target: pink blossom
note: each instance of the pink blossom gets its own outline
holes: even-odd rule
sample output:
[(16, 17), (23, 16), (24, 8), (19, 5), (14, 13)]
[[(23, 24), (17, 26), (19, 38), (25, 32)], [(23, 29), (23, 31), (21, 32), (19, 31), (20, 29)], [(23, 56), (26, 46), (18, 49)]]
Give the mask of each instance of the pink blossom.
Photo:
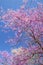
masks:
[[(13, 32), (16, 31), (16, 33), (13, 33), (16, 35), (14, 37), (6, 41), (6, 42), (11, 44), (12, 45), (13, 43), (13, 46), (18, 44), (19, 42), (21, 44), (22, 42), (25, 46), (25, 43), (28, 47), (26, 48), (22, 47), (24, 48), (21, 47), (17, 49), (12, 49), (11, 52), (12, 50), (11, 55), (6, 51), (2, 51), (4, 52), (0, 51), (0, 55), (2, 55), (2, 60), (4, 61), (3, 64), (4, 65), (6, 63), (10, 64), (11, 65), (29, 65), (27, 64), (32, 65), (32, 64), (35, 65), (33, 64), (38, 63), (42, 64), (42, 60), (43, 61), (41, 57), (43, 53), (43, 9), (41, 4), (39, 7), (39, 4), (37, 8), (34, 8), (26, 10), (19, 8), (21, 9), (14, 11), (16, 10), (7, 10), (7, 12), (3, 15), (1, 17), (3, 21), (4, 25), (2, 28), (7, 29), (5, 28), (10, 28)], [(27, 0), (23, 0), (24, 4), (28, 3), (27, 2)], [(6, 61), (3, 60), (4, 58), (5, 60)]]

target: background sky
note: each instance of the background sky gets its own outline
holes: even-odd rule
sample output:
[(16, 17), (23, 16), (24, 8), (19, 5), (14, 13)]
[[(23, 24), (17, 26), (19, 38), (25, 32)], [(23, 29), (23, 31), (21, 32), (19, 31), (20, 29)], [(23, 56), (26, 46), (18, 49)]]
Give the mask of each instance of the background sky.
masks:
[[(21, 8), (19, 7), (23, 4), (22, 0), (0, 0), (0, 9), (1, 7), (5, 10), (10, 9), (14, 9), (15, 10), (19, 8)], [(11, 30), (9, 33), (5, 33), (1, 31), (2, 29), (0, 27), (0, 50), (5, 50), (9, 51), (11, 46), (10, 45), (5, 43), (5, 40), (7, 40), (7, 36), (10, 36), (10, 38), (13, 37), (14, 34)], [(29, 0), (28, 2), (28, 6), (31, 7), (35, 6), (34, 7), (38, 4), (36, 3), (37, 1), (43, 3), (43, 0), (35, 0), (33, 3), (32, 0)], [(18, 46), (16, 47), (20, 46), (21, 46), (21, 45), (16, 45)], [(24, 46), (26, 45), (22, 45), (22, 46)], [(1, 22), (0, 24), (1, 26)], [(35, 1), (36, 1), (36, 2), (35, 3)]]

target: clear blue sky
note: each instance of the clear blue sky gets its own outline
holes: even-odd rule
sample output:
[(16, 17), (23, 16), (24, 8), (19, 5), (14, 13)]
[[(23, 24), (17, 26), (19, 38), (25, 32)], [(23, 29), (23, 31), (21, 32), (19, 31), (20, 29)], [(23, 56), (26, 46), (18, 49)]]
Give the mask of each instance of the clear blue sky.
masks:
[[(22, 0), (0, 0), (0, 7), (3, 7), (4, 10), (10, 9), (14, 9), (15, 10), (19, 8), (21, 8), (19, 7), (23, 4)], [(0, 30), (0, 50), (9, 50), (11, 46), (5, 43), (4, 41), (7, 40), (7, 36), (13, 37), (14, 34), (11, 30), (9, 33), (5, 33), (1, 31), (1, 27)], [(29, 0), (28, 6), (29, 5), (31, 7), (36, 6), (36, 3), (34, 2), (33, 4), (32, 0)], [(35, 1), (41, 2), (43, 3), (43, 0), (37, 0)], [(1, 26), (1, 22), (0, 24)], [(18, 46), (20, 46), (19, 44)]]

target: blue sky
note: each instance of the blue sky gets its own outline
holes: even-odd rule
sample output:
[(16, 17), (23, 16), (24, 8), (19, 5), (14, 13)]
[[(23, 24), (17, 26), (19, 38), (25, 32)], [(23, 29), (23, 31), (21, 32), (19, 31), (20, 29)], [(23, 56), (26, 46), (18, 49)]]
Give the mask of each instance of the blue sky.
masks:
[[(19, 7), (23, 4), (22, 0), (0, 0), (0, 7), (1, 7), (5, 10), (10, 9), (14, 9), (15, 10), (19, 8), (21, 8)], [(0, 27), (0, 50), (9, 50), (11, 46), (10, 45), (5, 43), (4, 41), (7, 40), (7, 36), (8, 36), (12, 37), (14, 34), (11, 30), (9, 33), (5, 33), (1, 31), (2, 29)], [(32, 2), (32, 0), (29, 0), (28, 4), (30, 8), (31, 7), (38, 5), (34, 2)], [(43, 3), (43, 0), (36, 0), (37, 3), (37, 1)], [(21, 45), (17, 45), (17, 47), (20, 46), (21, 46)], [(1, 26), (1, 22), (0, 24)], [(24, 46), (25, 46), (26, 45), (24, 45)], [(23, 46), (23, 45), (22, 45), (22, 46)]]
[(5, 9), (10, 9), (8, 8), (15, 9), (19, 8), (22, 3), (22, 1), (20, 0), (0, 0), (0, 6), (1, 6)]
[[(23, 4), (22, 0), (0, 0), (0, 7), (3, 7), (5, 10), (11, 8), (12, 9), (16, 9), (21, 8), (19, 7)], [(35, 1), (38, 2), (36, 1), (43, 3), (43, 0), (35, 0), (33, 3), (32, 0), (28, 0), (28, 5), (32, 4), (31, 5), (30, 7), (32, 7), (34, 5), (35, 6), (36, 5)]]

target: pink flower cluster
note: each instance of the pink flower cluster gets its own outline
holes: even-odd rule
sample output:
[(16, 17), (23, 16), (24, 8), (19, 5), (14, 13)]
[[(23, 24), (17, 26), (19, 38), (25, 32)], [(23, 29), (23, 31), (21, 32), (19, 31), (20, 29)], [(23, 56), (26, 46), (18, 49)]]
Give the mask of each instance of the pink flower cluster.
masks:
[[(20, 9), (16, 11), (14, 10), (7, 10), (6, 13), (1, 16), (2, 21), (3, 19), (4, 26), (3, 27), (4, 29), (9, 28), (14, 32), (14, 31), (17, 32), (13, 34), (15, 34), (14, 38), (12, 38), (5, 42), (11, 43), (11, 45), (14, 44), (18, 43), (17, 44), (21, 41), (22, 43), (27, 45), (29, 47), (27, 48), (22, 48), (10, 50), (13, 52), (9, 54), (7, 51), (0, 51), (0, 64), (7, 65), (32, 65), (36, 64), (37, 65), (38, 64), (43, 65), (43, 61), (42, 63), (43, 59), (43, 8), (42, 7), (43, 5), (40, 5), (36, 8), (28, 9), (24, 10), (26, 9)], [(25, 4), (26, 2), (26, 0), (22, 0), (24, 1)], [(5, 29), (4, 31), (6, 31)]]
[[(10, 64), (8, 65), (27, 65), (29, 64), (34, 65), (36, 61), (37, 64), (39, 61), (42, 63), (43, 63), (42, 60), (43, 59), (40, 60), (39, 58), (42, 58), (36, 54), (38, 54), (38, 52), (39, 48), (36, 49), (37, 45), (36, 48), (34, 45), (33, 48), (28, 48), (30, 49), (21, 47), (17, 49), (14, 49), (10, 50), (14, 52), (9, 53), (6, 51), (0, 51), (0, 58), (1, 56), (0, 60), (0, 64), (6, 65)], [(40, 53), (43, 52), (43, 51), (39, 51)], [(36, 53), (34, 52), (37, 51)], [(32, 50), (33, 49), (35, 50)], [(33, 55), (34, 54), (36, 55)]]

